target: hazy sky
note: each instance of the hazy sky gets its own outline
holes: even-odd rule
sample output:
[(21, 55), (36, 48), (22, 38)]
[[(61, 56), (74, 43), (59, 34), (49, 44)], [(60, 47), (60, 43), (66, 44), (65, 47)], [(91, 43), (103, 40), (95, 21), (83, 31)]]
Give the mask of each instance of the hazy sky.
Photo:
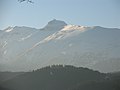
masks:
[(55, 19), (62, 20), (68, 23), (68, 24), (72, 24), (88, 26), (98, 26), (111, 27), (115, 27), (120, 28), (120, 0), (32, 0), (36, 3), (32, 4), (26, 2), (20, 3), (16, 0), (0, 0), (0, 29), (3, 29), (7, 27), (8, 26), (26, 26), (38, 28), (41, 28), (47, 24), (47, 22), (55, 18)]

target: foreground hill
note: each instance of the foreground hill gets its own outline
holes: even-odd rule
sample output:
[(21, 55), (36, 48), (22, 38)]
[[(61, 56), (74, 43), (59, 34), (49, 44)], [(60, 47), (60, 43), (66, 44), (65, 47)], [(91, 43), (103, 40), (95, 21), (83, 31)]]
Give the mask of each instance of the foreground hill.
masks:
[[(6, 81), (15, 77), (19, 75), (24, 74), (24, 72), (0, 72), (0, 83), (4, 81)], [(0, 90), (1, 90), (1, 89), (0, 88)]]
[[(87, 83), (81, 85), (81, 84), (76, 87), (77, 88), (75, 88), (71, 90), (120, 90), (120, 75), (118, 76), (116, 76), (112, 77), (108, 75), (107, 77), (106, 75), (106, 79), (101, 81), (95, 81)], [(114, 74), (113, 73), (113, 75), (114, 75)], [(109, 76), (109, 77), (108, 78), (108, 76)]]
[[(108, 74), (104, 74), (97, 71), (94, 71), (86, 68), (76, 67), (68, 65), (62, 66), (64, 65), (52, 65), (54, 66), (50, 66), (40, 69), (36, 70), (32, 72), (28, 72), (21, 75), (15, 77), (15, 78), (8, 80), (4, 82), (2, 82), (1, 86), (5, 88), (7, 88), (13, 90), (120, 90), (119, 85), (120, 87), (120, 75), (116, 74), (117, 75)], [(116, 80), (116, 76), (118, 77)]]

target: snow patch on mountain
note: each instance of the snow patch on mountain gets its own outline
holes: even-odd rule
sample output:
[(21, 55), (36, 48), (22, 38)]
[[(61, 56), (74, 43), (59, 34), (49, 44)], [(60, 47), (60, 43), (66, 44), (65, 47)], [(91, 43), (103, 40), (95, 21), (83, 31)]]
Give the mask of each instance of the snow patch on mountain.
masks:
[(62, 51), (61, 54), (66, 55), (67, 54), (66, 51)]
[(4, 32), (11, 32), (14, 28), (15, 27), (10, 27), (10, 26), (4, 30), (6, 31)]
[(7, 41), (4, 41), (3, 48), (8, 44)]
[(19, 39), (21, 40), (18, 41), (23, 41), (31, 37), (33, 35), (31, 34), (25, 37)]
[(67, 46), (72, 47), (74, 45), (71, 43)]
[(6, 50), (2, 53), (6, 54), (7, 52), (7, 50)]
[(89, 28), (91, 27), (80, 26), (74, 25), (68, 25), (66, 26), (62, 29), (59, 31), (51, 35), (46, 38), (45, 38), (43, 42), (47, 42), (53, 40), (60, 40), (65, 38), (74, 36), (79, 34), (80, 33), (84, 32)]
[(84, 26), (72, 25), (69, 25), (65, 26), (62, 30), (62, 31), (71, 30), (78, 30), (83, 31), (88, 27)]

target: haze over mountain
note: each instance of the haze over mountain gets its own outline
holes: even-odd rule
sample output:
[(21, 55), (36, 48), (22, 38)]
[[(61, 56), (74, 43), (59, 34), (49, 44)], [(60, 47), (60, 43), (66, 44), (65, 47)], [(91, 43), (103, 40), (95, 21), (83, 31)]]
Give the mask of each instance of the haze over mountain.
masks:
[(15, 27), (9, 27), (4, 30), (1, 30), (0, 33), (0, 70), (3, 71), (27, 71), (54, 64), (68, 64), (78, 66), (86, 67), (103, 72), (110, 72), (119, 71), (120, 69), (120, 54), (119, 56), (120, 50), (120, 29), (114, 28), (106, 28), (98, 26), (86, 27), (88, 26), (71, 25), (67, 25), (64, 21), (56, 20), (55, 19), (51, 21), (42, 29), (37, 29), (29, 27), (22, 26), (22, 27), (17, 26)]

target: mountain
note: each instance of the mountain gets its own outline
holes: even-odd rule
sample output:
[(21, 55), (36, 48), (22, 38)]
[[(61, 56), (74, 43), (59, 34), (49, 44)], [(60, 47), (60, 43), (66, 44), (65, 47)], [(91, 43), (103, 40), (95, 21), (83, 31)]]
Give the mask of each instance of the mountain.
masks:
[(75, 67), (70, 65), (51, 65), (53, 66), (48, 66), (40, 69), (34, 70), (35, 71), (25, 73), (21, 75), (19, 75), (13, 78), (3, 82), (1, 84), (2, 87), (7, 88), (11, 90), (45, 90), (119, 90), (120, 88), (120, 74), (113, 73), (109, 74), (99, 73), (101, 72), (91, 70), (91, 69), (79, 67)]
[(72, 65), (91, 68), (91, 69), (98, 70), (102, 72), (115, 72), (120, 70), (120, 54), (119, 56), (120, 50), (120, 29), (114, 28), (108, 28), (97, 26), (87, 27), (89, 26), (72, 25), (68, 25), (63, 21), (57, 20), (53, 19), (55, 20), (50, 21), (44, 28), (38, 29), (23, 26), (21, 27), (15, 26), (17, 27), (9, 27), (4, 30), (3, 29), (0, 35), (0, 59), (1, 57), (0, 66), (0, 70), (3, 71), (27, 71), (35, 69), (54, 64), (63, 64)]

